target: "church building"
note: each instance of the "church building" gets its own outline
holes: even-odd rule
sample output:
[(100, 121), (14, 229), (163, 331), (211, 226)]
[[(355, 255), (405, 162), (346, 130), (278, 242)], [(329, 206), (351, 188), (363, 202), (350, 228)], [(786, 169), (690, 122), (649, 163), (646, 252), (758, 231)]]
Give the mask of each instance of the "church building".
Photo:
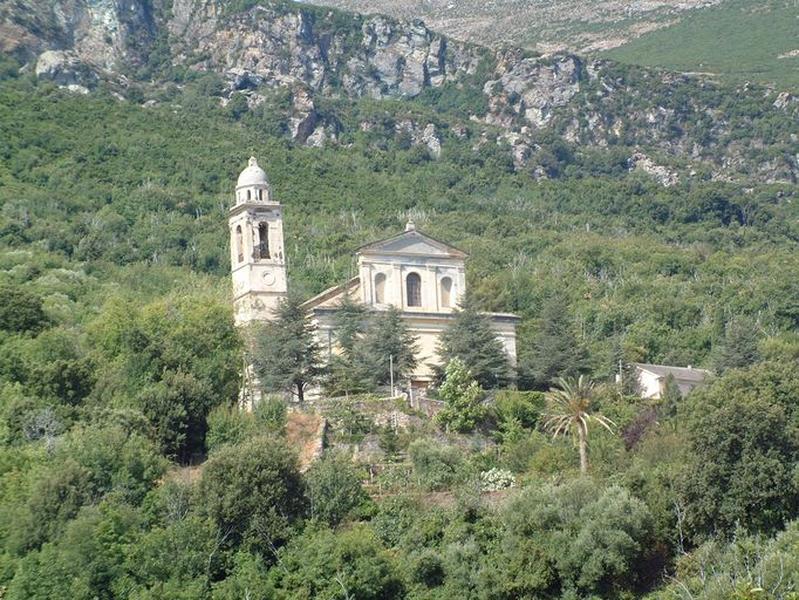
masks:
[[(358, 275), (344, 285), (333, 287), (306, 301), (304, 305), (317, 328), (320, 343), (327, 353), (335, 353), (335, 313), (346, 295), (377, 312), (392, 306), (398, 309), (409, 330), (418, 340), (417, 368), (410, 383), (415, 387), (426, 387), (433, 378), (432, 364), (440, 362), (436, 349), (439, 336), (453, 322), (455, 309), (466, 290), (465, 267), (466, 253), (419, 231), (410, 220), (404, 231), (388, 238), (367, 244), (357, 250)], [(259, 167), (255, 158), (250, 158), (249, 164), (238, 178), (235, 203), (230, 212), (231, 258), (234, 298), (235, 322), (239, 325), (272, 318), (278, 303), (287, 293), (287, 275), (284, 255), (281, 205), (273, 199), (265, 172)], [(507, 313), (488, 313), (494, 330), (513, 366), (516, 362), (516, 327), (520, 317)]]

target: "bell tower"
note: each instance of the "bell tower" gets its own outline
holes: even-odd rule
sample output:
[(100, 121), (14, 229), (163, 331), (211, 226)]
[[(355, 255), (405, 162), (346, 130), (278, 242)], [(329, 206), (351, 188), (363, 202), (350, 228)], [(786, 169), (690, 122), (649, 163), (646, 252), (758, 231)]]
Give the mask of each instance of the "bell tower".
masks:
[(259, 167), (256, 158), (250, 157), (248, 165), (238, 177), (235, 194), (235, 202), (229, 213), (229, 223), (231, 239), (231, 267), (233, 284), (234, 314), (236, 326), (245, 325), (253, 321), (271, 320), (280, 300), (286, 296), (287, 282), (282, 221), (282, 206), (272, 198), (271, 189), (264, 170)]

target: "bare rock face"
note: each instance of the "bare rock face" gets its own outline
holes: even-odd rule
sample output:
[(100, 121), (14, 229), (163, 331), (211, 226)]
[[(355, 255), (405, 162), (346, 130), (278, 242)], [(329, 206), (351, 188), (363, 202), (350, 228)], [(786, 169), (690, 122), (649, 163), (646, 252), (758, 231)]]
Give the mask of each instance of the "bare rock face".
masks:
[(169, 28), (174, 40), (173, 51), (180, 61), (190, 62), (197, 55), (208, 57), (191, 67), (203, 70), (223, 71), (238, 77), (243, 73), (268, 85), (290, 85), (301, 83), (314, 93), (328, 93), (341, 88), (352, 97), (415, 97), (426, 87), (444, 84), (451, 70), (455, 75), (472, 67), (472, 61), (463, 52), (453, 53), (453, 60), (448, 62), (447, 43), (443, 37), (430, 31), (421, 22), (401, 23), (379, 16), (358, 19), (354, 17), (352, 29), (333, 26), (308, 11), (298, 10), (287, 11), (279, 6), (257, 6), (243, 13), (222, 19), (213, 0), (175, 0)]
[(518, 117), (537, 128), (545, 127), (549, 123), (554, 109), (567, 105), (580, 90), (580, 61), (574, 56), (563, 56), (551, 61), (547, 61), (537, 58), (519, 58), (518, 52), (509, 52), (500, 55), (496, 72), (497, 78), (484, 83), (484, 92), (489, 98), (489, 111), (485, 121), (504, 127), (510, 127)]
[[(431, 33), (420, 21), (399, 28), (396, 23), (383, 17), (372, 17), (364, 22), (362, 29), (362, 47), (365, 51), (362, 59), (368, 61), (373, 79), (380, 84), (367, 86), (370, 96), (379, 97), (386, 95), (396, 95), (404, 97), (412, 97), (418, 95), (426, 85), (441, 85), (446, 78), (446, 66), (444, 50), (445, 45), (441, 37)], [(356, 67), (357, 61), (350, 65)]]
[(781, 92), (773, 103), (773, 106), (778, 109), (785, 109), (790, 107), (799, 105), (799, 98), (788, 92)]
[(426, 145), (432, 156), (436, 158), (440, 157), (441, 151), (441, 142), (436, 128), (434, 124), (430, 123), (425, 126), (420, 137), (420, 141)]
[(309, 92), (304, 88), (296, 88), (293, 94), (293, 108), (292, 115), (289, 122), (291, 135), (292, 139), (300, 143), (304, 143), (315, 130), (317, 122), (317, 116), (312, 98)]
[(320, 125), (318, 125), (305, 141), (305, 146), (320, 148), (325, 147), (330, 142), (336, 142), (336, 131), (331, 127), (327, 127)]
[(263, 82), (263, 78), (258, 75), (241, 68), (232, 68), (225, 74), (229, 82), (229, 91), (234, 91), (253, 90), (258, 88)]
[(667, 187), (675, 185), (679, 182), (679, 174), (662, 165), (658, 165), (655, 161), (642, 152), (635, 152), (628, 160), (628, 167), (630, 171), (641, 171), (647, 173), (658, 181), (662, 186)]
[(412, 145), (417, 146), (425, 146), (430, 154), (434, 158), (439, 158), (441, 153), (441, 141), (437, 129), (433, 123), (427, 123), (424, 127), (409, 119), (405, 119), (395, 124), (395, 131), (399, 134), (406, 136)]
[[(155, 38), (157, 28), (153, 5), (160, 4), (160, 0), (64, 0), (56, 3), (51, 0), (18, 0), (14, 6), (6, 11), (0, 10), (0, 38), (5, 38), (2, 43), (2, 50), (11, 53), (24, 62), (32, 60), (46, 50), (71, 51), (79, 61), (96, 69), (112, 72), (126, 66), (140, 66), (145, 60), (150, 47)], [(20, 22), (28, 24), (27, 28), (19, 26)]]
[(268, 83), (279, 84), (302, 83), (313, 89), (321, 89), (326, 73), (326, 67), (321, 47), (310, 42), (308, 38), (311, 25), (302, 12), (275, 17), (265, 10), (257, 10), (247, 15), (248, 19), (236, 20), (231, 27), (218, 29), (209, 40), (200, 40), (194, 51), (208, 54), (212, 58), (208, 66), (216, 70), (220, 65), (229, 70), (238, 68), (248, 72)]
[(48, 80), (60, 86), (76, 92), (86, 93), (97, 84), (99, 78), (96, 73), (80, 61), (76, 53), (69, 51), (45, 51), (38, 58), (35, 69), (35, 73), (38, 78)]

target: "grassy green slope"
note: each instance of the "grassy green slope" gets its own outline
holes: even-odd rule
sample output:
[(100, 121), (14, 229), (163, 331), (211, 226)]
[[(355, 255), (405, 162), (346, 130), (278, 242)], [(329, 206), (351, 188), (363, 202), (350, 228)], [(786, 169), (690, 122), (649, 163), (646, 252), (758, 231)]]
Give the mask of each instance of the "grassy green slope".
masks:
[[(730, 0), (717, 7), (695, 12), (674, 25), (651, 33), (606, 53), (609, 58), (633, 64), (663, 67), (675, 70), (713, 73), (728, 79), (751, 80), (772, 84), (779, 88), (799, 88), (799, 4), (782, 0), (771, 0), (767, 2), (752, 2), (748, 0)], [(798, 53), (792, 56), (784, 56), (794, 51)]]

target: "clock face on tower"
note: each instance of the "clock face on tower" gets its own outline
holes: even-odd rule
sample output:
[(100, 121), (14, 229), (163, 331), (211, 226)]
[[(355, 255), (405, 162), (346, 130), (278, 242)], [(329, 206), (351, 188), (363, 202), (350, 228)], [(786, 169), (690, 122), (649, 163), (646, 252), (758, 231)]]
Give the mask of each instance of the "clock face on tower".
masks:
[(264, 285), (265, 284), (266, 286), (270, 286), (274, 285), (275, 281), (275, 276), (273, 272), (268, 271), (263, 274)]

